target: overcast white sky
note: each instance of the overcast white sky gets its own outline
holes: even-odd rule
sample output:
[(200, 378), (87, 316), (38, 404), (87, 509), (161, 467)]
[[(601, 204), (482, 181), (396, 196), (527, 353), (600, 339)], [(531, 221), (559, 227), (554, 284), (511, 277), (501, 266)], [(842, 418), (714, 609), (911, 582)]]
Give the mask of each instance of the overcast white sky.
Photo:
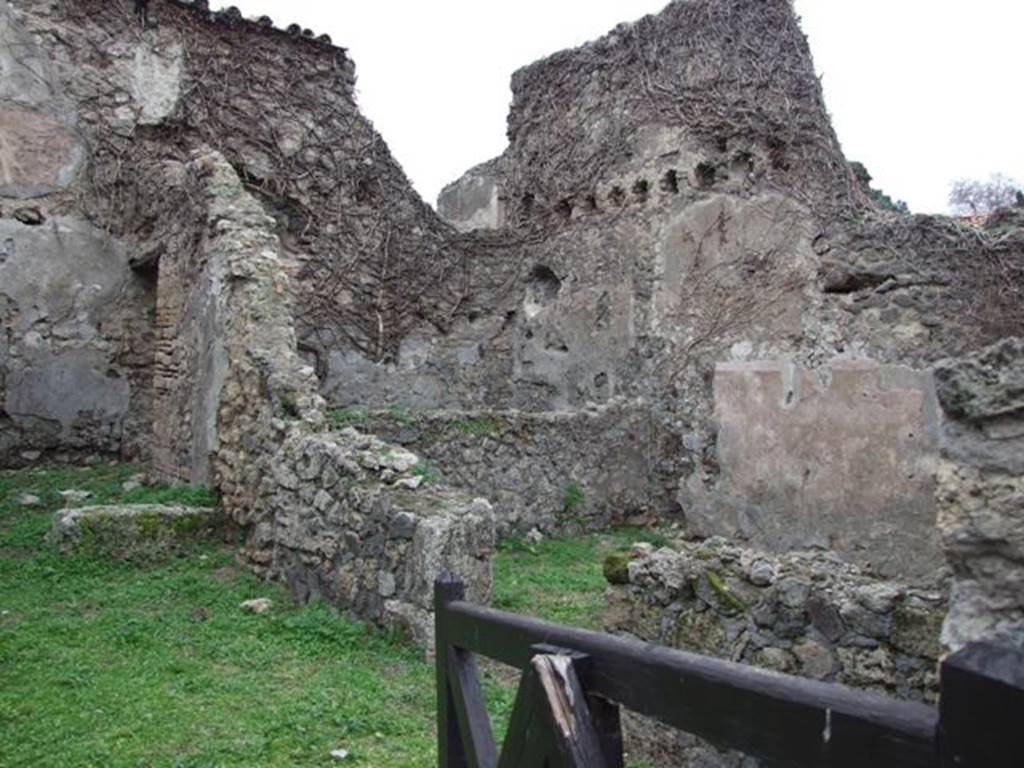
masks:
[[(1014, 0), (794, 0), (813, 50), (816, 70), (823, 78), (826, 100), (847, 157), (865, 163), (880, 188), (918, 212), (945, 212), (948, 188), (953, 179), (1003, 172), (1024, 183), (1024, 52), (1024, 4)], [(357, 65), (359, 101), (424, 199), (433, 204), (441, 187), (472, 166), (500, 154), (505, 146), (505, 120), (510, 99), (509, 81), (512, 71), (541, 57), (600, 36), (618, 23), (663, 9), (668, 0), (373, 0), (367, 3), (326, 0), (232, 0), (248, 16), (267, 14), (281, 27), (294, 22), (332, 36), (334, 43), (348, 48)]]

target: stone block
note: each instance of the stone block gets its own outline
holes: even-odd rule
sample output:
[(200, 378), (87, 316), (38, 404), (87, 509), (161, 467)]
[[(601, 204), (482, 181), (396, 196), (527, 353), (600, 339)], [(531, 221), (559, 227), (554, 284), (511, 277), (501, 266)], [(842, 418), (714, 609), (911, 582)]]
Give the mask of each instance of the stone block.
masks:
[(93, 506), (60, 510), (55, 513), (47, 540), (64, 554), (78, 552), (89, 555), (136, 561), (145, 561), (163, 558), (188, 549), (198, 541), (209, 538), (223, 523), (222, 513), (218, 509), (168, 505), (137, 504)]

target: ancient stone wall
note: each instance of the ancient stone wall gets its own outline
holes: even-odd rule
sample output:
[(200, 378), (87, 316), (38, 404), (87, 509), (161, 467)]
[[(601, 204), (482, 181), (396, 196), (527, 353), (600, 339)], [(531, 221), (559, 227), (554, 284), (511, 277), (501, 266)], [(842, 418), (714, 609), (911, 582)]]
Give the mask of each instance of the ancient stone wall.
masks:
[[(165, 161), (186, 161), (191, 151), (205, 146), (220, 151), (275, 218), (289, 268), (302, 276), (305, 345), (313, 360), (326, 359), (325, 345), (352, 347), (377, 359), (390, 356), (403, 327), (398, 315), (430, 317), (395, 294), (399, 287), (427, 303), (430, 285), (441, 281), (458, 259), (442, 255), (438, 231), (449, 231), (416, 196), (370, 124), (358, 112), (353, 98), (354, 68), (343, 50), (300, 29), (279, 30), (267, 19), (246, 22), (235, 10), (211, 13), (200, 3), (153, 0), (145, 29), (128, 4), (88, 1), (58, 4), (31, 0), (0, 6), (3, 128), (0, 240), (5, 271), (24, 270), (28, 260), (43, 256), (57, 268), (74, 258), (55, 241), (29, 234), (29, 226), (59, 218), (64, 231), (74, 231), (74, 248), (89, 248), (89, 260), (71, 267), (71, 274), (96, 273), (96, 280), (62, 283), (55, 293), (78, 306), (33, 306), (15, 276), (4, 282), (4, 377), (4, 456), (51, 447), (137, 451), (151, 427), (148, 404), (154, 373), (154, 268), (167, 244), (158, 239), (161, 167)], [(31, 382), (53, 379), (52, 369), (70, 347), (85, 385), (78, 392), (65, 386), (60, 403), (23, 394)], [(197, 311), (198, 307), (176, 306), (166, 293), (161, 324), (167, 337), (179, 313)], [(176, 387), (174, 365), (156, 371), (161, 387)], [(413, 253), (439, 269), (407, 268)], [(88, 315), (101, 306), (106, 315), (99, 331)], [(370, 309), (369, 301), (391, 304), (387, 314)], [(52, 345), (48, 322), (63, 325)], [(322, 266), (329, 261), (337, 268), (328, 280)], [(381, 258), (395, 274), (381, 275)]]
[[(1003, 219), (980, 231), (943, 217), (899, 216), (877, 210), (843, 158), (827, 118), (809, 54), (789, 2), (672, 2), (662, 13), (616, 29), (598, 41), (535, 63), (514, 75), (509, 150), (446, 189), (439, 206), (462, 229), (487, 221), (492, 238), (520, 239), (520, 267), (498, 309), (447, 335), (423, 336), (402, 349), (393, 370), (422, 403), (438, 392), (445, 407), (480, 407), (503, 401), (528, 410), (573, 410), (618, 397), (649, 400), (655, 418), (686, 447), (679, 457), (679, 503), (695, 533), (738, 533), (781, 552), (794, 541), (770, 534), (784, 530), (806, 543), (827, 543), (864, 565), (871, 561), (896, 576), (925, 575), (942, 560), (936, 534), (929, 465), (938, 457), (927, 370), (951, 351), (969, 351), (1024, 327), (1024, 230)], [(807, 397), (793, 409), (770, 413), (769, 386), (736, 389), (728, 403), (717, 403), (713, 384), (728, 367), (800, 368)], [(885, 480), (867, 489), (862, 480), (866, 465), (878, 460)], [(495, 199), (502, 205), (504, 227), (492, 214)], [(753, 435), (743, 446), (728, 436)], [(351, 380), (369, 381), (362, 369)]]
[[(605, 570), (618, 585), (609, 590), (605, 628), (663, 645), (825, 681), (836, 682), (909, 700), (935, 701), (937, 696), (937, 664), (941, 653), (940, 632), (946, 607), (946, 585), (940, 582), (925, 590), (871, 575), (825, 551), (807, 551), (778, 556), (735, 546), (718, 537), (697, 543), (686, 543), (653, 551), (649, 545), (636, 545), (628, 563), (620, 562)], [(632, 753), (648, 755), (659, 765), (748, 765), (739, 754), (724, 754), (689, 736), (632, 716), (626, 723)]]
[(345, 422), (407, 448), (424, 457), (423, 472), (430, 482), (443, 481), (462, 488), (470, 488), (492, 501), (500, 535), (535, 528), (547, 533), (606, 528), (610, 525), (638, 519), (658, 520), (671, 505), (677, 479), (678, 454), (682, 449), (674, 435), (660, 430), (646, 403), (617, 403), (576, 412), (467, 411), (345, 411), (340, 414)]
[(38, 460), (42, 455), (67, 460), (97, 453), (145, 454), (150, 423), (150, 383), (153, 342), (154, 284), (149, 276), (130, 272), (126, 245), (69, 200), (82, 186), (88, 143), (81, 130), (75, 97), (64, 78), (63, 63), (22, 5), (0, 2), (0, 392), (0, 464), (9, 465)]
[(943, 629), (943, 643), (954, 651), (973, 641), (995, 641), (1024, 649), (1024, 341), (1014, 337), (967, 357), (944, 361), (935, 368), (938, 392), (946, 419), (942, 439), (943, 460), (937, 472), (939, 523), (944, 549), (954, 577), (949, 613)]
[(444, 569), (464, 575), (471, 599), (486, 603), (490, 596), (492, 554), (495, 541), (494, 513), (487, 501), (440, 485), (422, 486), (422, 477), (411, 472), (421, 461), (416, 455), (349, 428), (336, 435), (291, 435), (275, 458), (261, 485), (261, 505), (275, 513), (256, 526), (247, 549), (259, 571), (286, 580), (299, 602), (319, 596), (366, 619), (402, 629), (421, 646), (433, 645), (432, 601), (434, 580)]
[[(431, 584), (443, 567), (465, 574), (474, 596), (486, 601), (490, 588), (490, 555), (494, 542), (494, 517), (489, 503), (440, 485), (421, 489), (422, 478), (410, 472), (421, 460), (411, 452), (350, 430), (334, 434), (324, 433), (324, 407), (313, 369), (303, 363), (298, 353), (291, 284), (284, 268), (274, 222), (221, 154), (198, 151), (190, 162), (164, 164), (165, 203), (158, 216), (159, 241), (171, 247), (160, 258), (158, 281), (160, 328), (159, 374), (154, 407), (161, 434), (154, 447), (154, 467), (166, 476), (207, 481), (219, 490), (227, 517), (249, 530), (245, 553), (260, 573), (289, 581), (297, 601), (320, 596), (371, 621), (402, 626), (420, 643), (429, 642)], [(193, 231), (200, 233), (190, 246), (177, 235)]]

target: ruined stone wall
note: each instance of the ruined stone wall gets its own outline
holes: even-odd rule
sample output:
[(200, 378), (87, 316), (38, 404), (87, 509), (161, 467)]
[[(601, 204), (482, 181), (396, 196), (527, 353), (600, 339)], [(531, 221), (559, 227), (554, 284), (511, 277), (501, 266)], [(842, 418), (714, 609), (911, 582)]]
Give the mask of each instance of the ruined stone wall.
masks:
[(290, 435), (272, 462), (269, 474), (261, 481), (261, 505), (275, 513), (257, 525), (246, 549), (260, 572), (286, 580), (298, 602), (318, 596), (379, 624), (399, 628), (423, 647), (433, 646), (433, 583), (444, 569), (465, 576), (470, 599), (486, 604), (490, 598), (492, 556), (495, 542), (495, 515), (488, 501), (440, 484), (422, 485), (422, 477), (410, 471), (420, 464), (419, 456), (348, 428), (338, 435)]
[[(825, 681), (836, 682), (904, 699), (934, 702), (938, 695), (937, 664), (941, 654), (940, 631), (947, 604), (945, 584), (926, 590), (871, 575), (823, 551), (793, 552), (779, 557), (736, 546), (720, 538), (653, 551), (649, 545), (635, 545), (630, 561), (605, 570), (616, 584), (607, 594), (606, 629), (659, 644)], [(630, 753), (648, 756), (658, 765), (684, 766), (697, 765), (745, 766), (753, 764), (741, 755), (722, 753), (693, 737), (636, 717), (625, 721)]]
[[(1005, 219), (979, 231), (942, 217), (898, 216), (877, 210), (847, 166), (830, 127), (809, 55), (789, 2), (672, 2), (663, 13), (616, 29), (600, 40), (547, 58), (516, 73), (507, 152), (445, 189), (438, 206), (460, 228), (486, 221), (493, 235), (522, 241), (516, 281), (496, 313), (482, 315), (453, 335), (418, 339), (393, 367), (421, 402), (440, 391), (447, 407), (462, 396), (475, 407), (512, 382), (516, 408), (566, 411), (618, 397), (647, 399), (654, 415), (685, 446), (678, 459), (679, 503), (696, 535), (725, 534), (773, 549), (827, 543), (862, 565), (872, 562), (896, 576), (925, 576), (941, 564), (929, 467), (937, 459), (936, 424), (927, 371), (951, 352), (970, 351), (1024, 327), (1024, 229)], [(787, 404), (778, 379), (755, 372), (801, 370), (804, 399)], [(869, 488), (860, 478), (877, 461), (881, 480)], [(734, 437), (753, 434), (745, 449)]]
[[(20, 450), (65, 446), (133, 452), (152, 426), (148, 403), (154, 375), (154, 268), (167, 246), (156, 237), (161, 189), (152, 185), (165, 161), (185, 162), (192, 151), (205, 146), (220, 152), (274, 218), (287, 263), (302, 292), (300, 330), (306, 354), (322, 369), (331, 349), (354, 350), (375, 360), (390, 359), (413, 317), (443, 323), (462, 300), (462, 279), (467, 249), (445, 238), (452, 232), (420, 201), (368, 121), (360, 115), (354, 101), (354, 68), (343, 50), (300, 29), (278, 30), (269, 19), (247, 22), (235, 10), (211, 13), (198, 3), (153, 0), (145, 30), (128, 5), (91, 0), (71, 4), (29, 0), (0, 7), (3, 121), (2, 261), (11, 276), (4, 281), (4, 454), (17, 457)], [(41, 256), (76, 279), (54, 286), (63, 303), (31, 306), (35, 300), (13, 273)], [(60, 392), (54, 369), (75, 366), (86, 385), (58, 400), (24, 393), (39, 380)], [(161, 320), (166, 343), (179, 315), (199, 308), (176, 306), (166, 291)], [(175, 367), (162, 365), (156, 374), (162, 388), (176, 388)], [(49, 222), (50, 240), (29, 233), (39, 221)], [(68, 245), (90, 257), (75, 264)], [(90, 316), (104, 308), (102, 328)], [(53, 235), (57, 224), (68, 237)], [(30, 208), (17, 201), (32, 197)]]
[(607, 528), (611, 524), (640, 519), (657, 520), (671, 505), (676, 483), (677, 454), (682, 449), (672, 433), (660, 431), (647, 403), (619, 403), (576, 412), (536, 413), (517, 411), (342, 411), (343, 421), (422, 455), (427, 482), (443, 481), (464, 488), (472, 488), (492, 502), (500, 534), (537, 530), (548, 533)]
[[(429, 641), (432, 579), (445, 568), (464, 573), (476, 599), (487, 600), (490, 588), (490, 554), (494, 544), (494, 516), (488, 502), (440, 485), (421, 489), (422, 479), (409, 471), (421, 461), (414, 453), (351, 430), (326, 435), (323, 403), (313, 369), (299, 358), (291, 288), (274, 222), (228, 162), (216, 152), (200, 151), (187, 163), (167, 162), (163, 168), (164, 202), (154, 234), (170, 248), (160, 258), (158, 284), (161, 329), (158, 385), (154, 405), (161, 434), (154, 446), (154, 467), (167, 476), (207, 481), (219, 490), (226, 515), (248, 531), (244, 552), (259, 573), (288, 581), (298, 601), (321, 597), (370, 621), (403, 627), (421, 644)], [(183, 242), (181, 236), (196, 233), (196, 238)]]
[(37, 4), (0, 2), (0, 465), (20, 464), (46, 457), (68, 460), (99, 453), (145, 455), (150, 424), (150, 388), (155, 290), (152, 277), (128, 270), (129, 248), (73, 200), (83, 188), (90, 143), (83, 133), (76, 95), (66, 77), (65, 59), (57, 55), (46, 27), (31, 13)]
[(989, 641), (1024, 649), (1024, 341), (1014, 337), (969, 356), (944, 361), (936, 367), (939, 398), (947, 419), (942, 433), (942, 462), (937, 473), (938, 484), (939, 528), (954, 580), (950, 608), (943, 630), (943, 644), (955, 651), (972, 642)]

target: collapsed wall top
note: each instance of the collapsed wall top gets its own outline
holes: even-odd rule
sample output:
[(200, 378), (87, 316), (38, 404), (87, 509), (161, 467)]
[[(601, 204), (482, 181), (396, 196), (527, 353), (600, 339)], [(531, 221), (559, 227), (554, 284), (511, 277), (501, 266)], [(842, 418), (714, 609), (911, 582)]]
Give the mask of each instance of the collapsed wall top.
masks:
[(514, 225), (567, 206), (615, 204), (613, 187), (628, 194), (631, 188), (621, 181), (635, 172), (685, 157), (695, 183), (706, 187), (744, 172), (756, 186), (780, 190), (816, 209), (845, 210), (863, 203), (861, 189), (850, 171), (829, 120), (808, 47), (790, 0), (675, 0), (660, 13), (615, 28), (610, 34), (573, 50), (562, 51), (519, 70), (512, 77), (513, 102), (508, 120), (509, 147), (500, 162), (507, 221)]

